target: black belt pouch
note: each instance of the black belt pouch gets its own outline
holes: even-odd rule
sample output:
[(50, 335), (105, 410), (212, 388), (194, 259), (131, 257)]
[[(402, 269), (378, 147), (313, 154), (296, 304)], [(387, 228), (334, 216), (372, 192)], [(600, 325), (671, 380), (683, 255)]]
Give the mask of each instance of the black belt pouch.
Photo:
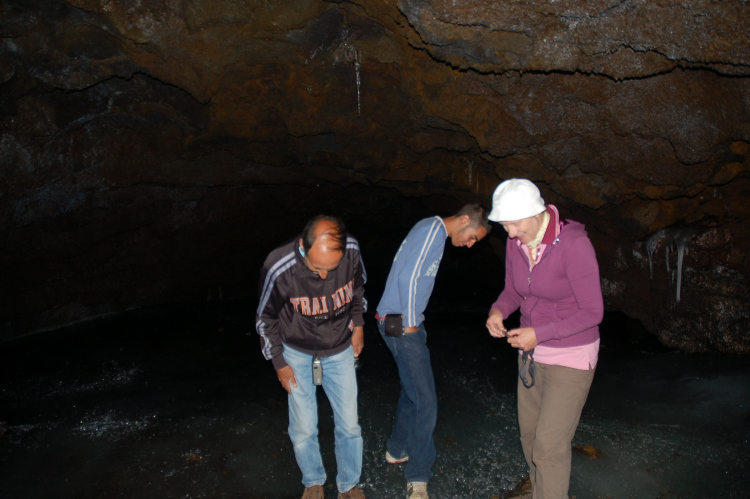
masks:
[(404, 329), (403, 328), (403, 322), (404, 316), (400, 314), (387, 314), (384, 321), (385, 329), (385, 334), (388, 336), (395, 337), (399, 338), (403, 336)]

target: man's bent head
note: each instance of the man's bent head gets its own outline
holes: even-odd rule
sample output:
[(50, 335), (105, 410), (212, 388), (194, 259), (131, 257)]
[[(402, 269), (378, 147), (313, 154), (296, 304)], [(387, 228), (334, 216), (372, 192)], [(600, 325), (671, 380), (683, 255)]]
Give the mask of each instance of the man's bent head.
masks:
[(488, 209), (484, 206), (480, 204), (467, 204), (452, 217), (458, 220), (459, 229), (451, 235), (451, 241), (454, 246), (461, 247), (471, 247), (477, 242), (484, 238), (491, 231), (491, 226), (488, 221)]
[(319, 215), (308, 222), (299, 241), (301, 253), (308, 268), (319, 275), (321, 279), (326, 279), (329, 272), (335, 271), (343, 257), (346, 244), (346, 232), (342, 221), (336, 217), (325, 215)]

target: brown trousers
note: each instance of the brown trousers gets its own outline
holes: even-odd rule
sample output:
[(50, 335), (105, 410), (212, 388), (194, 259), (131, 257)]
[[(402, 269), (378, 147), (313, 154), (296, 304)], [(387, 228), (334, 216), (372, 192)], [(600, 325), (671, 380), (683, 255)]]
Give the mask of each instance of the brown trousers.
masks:
[[(529, 475), (533, 489), (533, 499), (568, 499), (572, 452), (571, 445), (594, 375), (595, 368), (586, 371), (565, 367), (536, 363), (536, 384), (527, 390), (518, 379), (518, 413), (522, 447), (530, 470)], [(519, 354), (519, 370), (521, 365), (521, 358)]]

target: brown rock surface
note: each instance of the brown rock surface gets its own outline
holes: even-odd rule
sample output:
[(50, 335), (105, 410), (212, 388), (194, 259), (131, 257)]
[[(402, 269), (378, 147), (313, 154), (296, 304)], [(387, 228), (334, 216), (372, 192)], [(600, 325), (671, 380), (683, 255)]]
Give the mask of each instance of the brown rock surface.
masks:
[[(388, 2), (176, 0), (8, 0), (0, 15), (0, 267), (5, 285), (0, 290), (0, 333), (4, 339), (102, 314), (165, 301), (253, 296), (257, 269), (267, 250), (299, 230), (306, 217), (323, 210), (341, 212), (364, 243), (399, 237), (417, 217), (434, 212), (446, 214), (477, 196), (486, 203), (498, 181), (518, 175), (539, 182), (546, 200), (558, 204), (563, 214), (586, 223), (599, 255), (606, 305), (639, 319), (667, 345), (690, 351), (750, 352), (747, 256), (750, 180), (750, 8), (745, 2), (673, 1), (414, 1)], [(685, 233), (680, 303), (676, 301), (676, 235)], [(659, 239), (651, 251), (653, 277), (649, 271), (647, 243)]]

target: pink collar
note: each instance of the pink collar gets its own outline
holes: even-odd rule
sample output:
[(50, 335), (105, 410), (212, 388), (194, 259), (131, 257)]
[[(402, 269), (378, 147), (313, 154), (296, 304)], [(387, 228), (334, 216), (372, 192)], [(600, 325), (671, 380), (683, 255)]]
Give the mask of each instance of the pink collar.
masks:
[(547, 207), (547, 211), (550, 216), (550, 221), (541, 243), (546, 245), (553, 244), (559, 236), (562, 226), (557, 208), (550, 203)]

